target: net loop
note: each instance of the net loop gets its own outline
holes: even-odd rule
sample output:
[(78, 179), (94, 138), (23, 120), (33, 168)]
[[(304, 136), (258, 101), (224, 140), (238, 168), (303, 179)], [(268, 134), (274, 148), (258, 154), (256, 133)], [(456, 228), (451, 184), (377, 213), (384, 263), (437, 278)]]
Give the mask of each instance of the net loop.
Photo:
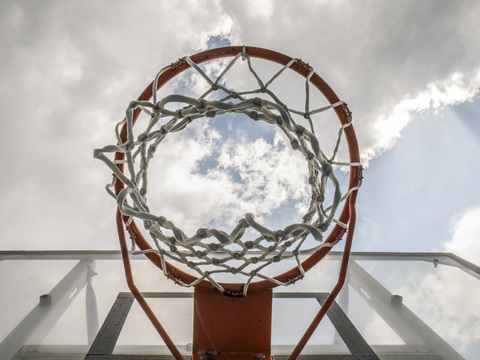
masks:
[[(152, 101), (138, 100), (130, 102), (124, 119), (115, 126), (116, 145), (109, 145), (94, 151), (94, 156), (105, 163), (113, 173), (114, 179), (105, 189), (114, 198), (121, 213), (130, 218), (126, 230), (132, 235), (131, 219), (140, 219), (154, 242), (156, 248), (132, 252), (136, 254), (158, 253), (160, 257), (164, 275), (182, 286), (194, 286), (205, 280), (229, 296), (244, 296), (254, 278), (267, 280), (277, 285), (289, 285), (306, 275), (299, 256), (334, 246), (341, 239), (340, 235), (332, 242), (325, 242), (325, 235), (332, 224), (342, 227), (341, 236), (349, 226), (337, 220), (337, 209), (360, 185), (353, 187), (343, 194), (334, 167), (346, 166), (359, 169), (357, 176), (361, 178), (361, 164), (337, 160), (343, 134), (352, 123), (352, 118), (345, 101), (340, 101), (315, 109), (311, 109), (310, 84), (315, 73), (312, 67), (299, 59), (291, 59), (266, 81), (262, 80), (255, 69), (244, 46), (241, 52), (228, 62), (215, 79), (211, 78), (203, 68), (189, 57), (182, 58), (159, 71), (153, 82)], [(200, 118), (213, 118), (226, 113), (243, 114), (256, 121), (262, 121), (277, 127), (288, 139), (293, 150), (301, 152), (307, 161), (308, 181), (312, 195), (302, 222), (289, 225), (282, 229), (270, 229), (256, 220), (252, 213), (246, 213), (230, 233), (212, 228), (200, 228), (191, 237), (166, 217), (152, 214), (147, 204), (149, 166), (159, 146), (169, 134), (181, 131)], [(208, 90), (197, 98), (179, 94), (170, 94), (158, 100), (157, 90), (160, 77), (166, 72), (173, 69), (185, 63), (206, 82)], [(291, 109), (272, 92), (271, 86), (282, 74), (296, 63), (309, 72), (305, 77), (305, 101), (303, 110)], [(334, 151), (327, 157), (315, 133), (313, 121), (321, 114), (340, 106), (345, 108), (349, 118), (339, 126)], [(228, 87), (224, 80), (229, 70), (233, 68), (239, 58), (245, 61), (250, 75), (255, 79), (258, 88), (247, 91), (239, 91)], [(267, 275), (263, 270), (269, 265), (292, 257), (296, 262), (300, 275), (283, 282)], [(169, 271), (166, 265), (167, 259), (180, 262), (198, 274), (197, 280), (189, 283)], [(215, 277), (224, 273), (247, 277), (240, 291), (225, 290)], [(149, 116), (148, 123), (142, 131), (134, 131), (135, 113), (139, 109)], [(309, 125), (305, 127), (295, 121), (295, 114), (307, 120)], [(112, 189), (118, 180), (124, 185), (117, 195)], [(226, 96), (220, 99), (210, 99), (209, 94), (221, 92)], [(256, 236), (244, 239), (247, 230), (255, 232)], [(120, 134), (123, 126), (126, 130), (127, 135), (124, 141)], [(120, 159), (112, 160), (109, 155), (121, 153)], [(174, 110), (168, 109), (170, 104), (181, 108)], [(324, 204), (328, 196), (330, 203)]]

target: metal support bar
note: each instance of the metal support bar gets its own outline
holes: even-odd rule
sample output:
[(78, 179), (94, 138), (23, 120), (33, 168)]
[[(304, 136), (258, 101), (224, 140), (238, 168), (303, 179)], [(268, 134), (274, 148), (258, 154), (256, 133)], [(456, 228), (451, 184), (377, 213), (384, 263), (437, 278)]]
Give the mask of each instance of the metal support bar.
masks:
[[(172, 360), (175, 358), (171, 355), (132, 355), (112, 354), (119, 336), (135, 298), (130, 292), (120, 292), (95, 339), (84, 360), (133, 360), (131, 359), (145, 360), (149, 359), (154, 360)], [(143, 298), (193, 298), (193, 293), (150, 293), (142, 293)], [(192, 359), (188, 355), (187, 360)]]
[(86, 359), (90, 359), (97, 355), (111, 355), (113, 351), (128, 314), (135, 298), (129, 293), (120, 293), (112, 307), (94, 341), (87, 355)]
[[(327, 313), (327, 315), (340, 336), (352, 354), (353, 359), (372, 360), (378, 360), (378, 358), (365, 340), (358, 331), (345, 313), (336, 302), (333, 302)], [(322, 306), (327, 299), (327, 294), (321, 294), (317, 298), (317, 300)]]
[(10, 360), (28, 340), (31, 344), (40, 344), (43, 339), (70, 305), (87, 282), (87, 275), (89, 267), (94, 260), (81, 260), (75, 266), (48, 294), (41, 297), (40, 302), (10, 333), (0, 344), (0, 359), (5, 360)]
[[(351, 353), (351, 355), (332, 354), (324, 355), (320, 354), (312, 355), (300, 355), (297, 360), (318, 360), (322, 359), (329, 360), (377, 360), (379, 359), (375, 353), (358, 331), (345, 313), (335, 300), (326, 313), (339, 335)], [(283, 292), (281, 293), (274, 293), (274, 298), (294, 298), (298, 299), (315, 298), (321, 306), (328, 299), (329, 293), (293, 293)], [(287, 360), (288, 356), (282, 355), (274, 355), (273, 360)]]
[(94, 262), (89, 267), (88, 272), (86, 292), (86, 303), (85, 301), (86, 309), (87, 337), (88, 344), (91, 345), (99, 330), (99, 326), (98, 311), (96, 295), (94, 289), (92, 282), (92, 278), (96, 275), (94, 267)]
[[(440, 264), (452, 266), (456, 267), (480, 280), (480, 267), (454, 254), (445, 252), (352, 252), (350, 257), (354, 260), (394, 261), (422, 261), (429, 262), (435, 265)], [(11, 251), (0, 251), (0, 261), (11, 260), (77, 260), (84, 259), (107, 260), (122, 260), (121, 252), (117, 250), (48, 250), (32, 251), (28, 250), (24, 251), (13, 250)], [(343, 253), (338, 251), (330, 251), (325, 260), (337, 260), (341, 259)], [(130, 260), (146, 260), (145, 256), (132, 256)]]
[[(84, 360), (96, 360), (145, 359), (175, 359), (170, 355), (130, 355), (112, 354), (120, 333), (125, 322), (134, 299), (133, 294), (124, 292), (119, 294), (94, 342)], [(333, 302), (327, 313), (327, 315), (350, 351), (351, 355), (332, 354), (326, 355), (307, 355), (298, 357), (299, 360), (317, 359), (342, 360), (378, 360), (378, 358), (337, 303)], [(291, 293), (284, 292), (280, 293), (273, 293), (273, 299), (288, 298), (302, 299), (315, 298), (321, 306), (330, 294), (327, 293)], [(146, 298), (193, 298), (193, 293), (189, 292), (169, 293), (171, 292), (159, 293), (155, 293), (149, 292), (141, 294)], [(278, 355), (274, 355), (273, 360), (285, 360), (288, 356)], [(190, 359), (191, 355), (185, 358)]]
[[(347, 271), (346, 277), (346, 281), (336, 300), (341, 309), (346, 313), (348, 313), (349, 309), (349, 290), (349, 284), (348, 273)], [(334, 335), (333, 343), (336, 344), (341, 344), (342, 340), (337, 331)]]
[(465, 359), (461, 356), (437, 334), (401, 302), (401, 298), (393, 295), (358, 264), (353, 260), (349, 265), (349, 279), (352, 286), (362, 297), (386, 322), (402, 339), (407, 345), (414, 344), (424, 344), (436, 354), (442, 355), (444, 359), (453, 360), (461, 360)]

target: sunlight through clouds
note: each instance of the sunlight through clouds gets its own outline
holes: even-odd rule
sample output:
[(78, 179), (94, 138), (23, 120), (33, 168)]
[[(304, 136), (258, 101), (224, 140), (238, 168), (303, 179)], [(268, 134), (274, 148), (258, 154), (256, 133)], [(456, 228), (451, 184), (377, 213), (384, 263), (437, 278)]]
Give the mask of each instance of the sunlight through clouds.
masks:
[(476, 264), (478, 264), (480, 257), (480, 206), (466, 210), (452, 219), (453, 227), (451, 240), (444, 244), (445, 250), (458, 255)]
[(191, 130), (188, 135), (182, 134), (171, 134), (159, 148), (152, 165), (149, 169), (150, 187), (148, 200), (153, 212), (160, 213), (175, 222), (190, 234), (202, 227), (218, 227), (226, 231), (248, 212), (255, 213), (259, 219), (273, 212), (285, 202), (304, 200), (308, 193), (308, 188), (305, 179), (307, 168), (305, 161), (299, 153), (292, 150), (289, 143), (277, 133), (272, 144), (262, 139), (251, 140), (245, 137), (234, 139), (222, 139), (214, 127), (205, 122), (191, 125)]
[(467, 351), (470, 344), (476, 343), (480, 337), (480, 305), (478, 301), (480, 290), (477, 285), (478, 279), (470, 276), (457, 269), (439, 265), (435, 272), (428, 273), (423, 276), (412, 277), (407, 280), (408, 285), (398, 290), (404, 295), (406, 304), (420, 317), (428, 320), (428, 325), (435, 329), (437, 333), (451, 344), (458, 342), (462, 351)]
[(480, 68), (472, 73), (474, 74), (454, 73), (444, 81), (431, 83), (426, 86), (427, 89), (423, 91), (413, 98), (407, 97), (395, 106), (390, 114), (386, 116), (380, 116), (372, 125), (376, 139), (376, 143), (371, 147), (364, 150), (363, 156), (366, 162), (380, 155), (385, 151), (393, 147), (400, 136), (402, 131), (412, 119), (415, 113), (434, 110), (438, 110), (443, 107), (455, 105), (467, 101), (471, 101), (478, 92), (480, 87)]

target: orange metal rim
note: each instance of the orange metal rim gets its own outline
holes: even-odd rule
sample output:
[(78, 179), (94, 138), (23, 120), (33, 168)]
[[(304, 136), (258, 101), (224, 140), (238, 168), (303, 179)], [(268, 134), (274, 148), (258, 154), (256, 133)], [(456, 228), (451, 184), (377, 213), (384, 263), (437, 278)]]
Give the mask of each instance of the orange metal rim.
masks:
[[(235, 56), (243, 51), (250, 56), (286, 65), (292, 58), (286, 55), (267, 49), (256, 47), (231, 46), (212, 49), (190, 56), (191, 60), (197, 64), (216, 59)], [(358, 144), (354, 129), (352, 125), (345, 128), (344, 132), (348, 147), (350, 160), (351, 163), (359, 163), (360, 159)], [(341, 100), (323, 79), (315, 73), (309, 81), (323, 94), (331, 105)], [(141, 250), (153, 249), (141, 232), (133, 219), (127, 228), (130, 236)], [(170, 263), (166, 261), (166, 271), (169, 277), (188, 284), (196, 281), (196, 277), (179, 269)], [(190, 67), (185, 61), (165, 72), (159, 77), (157, 90), (177, 75)], [(306, 272), (314, 266), (327, 255), (331, 248), (325, 247), (315, 252), (302, 262), (302, 266)], [(275, 279), (283, 283), (292, 282), (301, 277), (300, 269), (296, 266), (291, 269), (275, 277)], [(346, 200), (338, 221), (348, 225), (350, 215), (349, 205), (354, 207), (356, 195)], [(267, 280), (263, 280), (251, 283), (248, 291), (254, 291), (276, 287), (277, 285)], [(361, 178), (360, 169), (353, 165), (350, 169), (349, 189), (357, 186)], [(335, 225), (325, 242), (332, 243), (342, 237), (345, 231), (341, 226)], [(342, 125), (347, 123), (350, 115), (346, 106), (338, 106), (334, 109), (339, 120)], [(299, 62), (295, 62), (289, 67), (305, 78), (310, 74), (308, 68)], [(233, 293), (241, 293), (244, 283), (221, 283), (222, 287)], [(152, 96), (153, 81), (146, 88), (138, 98), (139, 101), (149, 100)], [(162, 269), (160, 256), (155, 253), (144, 254), (158, 267)], [(117, 195), (125, 186), (118, 180), (115, 184), (115, 191)], [(121, 131), (120, 136), (123, 142), (127, 137), (127, 130), (125, 125)], [(212, 287), (209, 281), (205, 280), (196, 285), (198, 287)], [(114, 160), (123, 160), (125, 154), (117, 152)], [(134, 116), (134, 124), (140, 113), (141, 109), (136, 109)], [(123, 216), (124, 225), (129, 220), (128, 216)], [(123, 172), (123, 164), (117, 164), (118, 168)], [(118, 228), (119, 232), (125, 230)], [(350, 249), (344, 249), (349, 253)]]

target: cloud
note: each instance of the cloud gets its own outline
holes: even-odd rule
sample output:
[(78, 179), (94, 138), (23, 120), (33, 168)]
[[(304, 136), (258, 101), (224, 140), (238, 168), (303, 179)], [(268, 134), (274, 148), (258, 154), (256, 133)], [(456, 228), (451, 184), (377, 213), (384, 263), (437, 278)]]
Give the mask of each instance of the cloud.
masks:
[[(191, 235), (200, 227), (215, 227), (230, 232), (238, 221), (248, 212), (255, 213), (260, 220), (266, 215), (272, 214), (283, 204), (290, 201), (297, 202), (304, 199), (309, 193), (305, 178), (307, 172), (307, 163), (299, 153), (293, 151), (284, 136), (275, 131), (273, 143), (266, 142), (263, 138), (251, 139), (247, 137), (234, 138), (235, 134), (222, 138), (217, 129), (208, 120), (191, 124), (188, 129), (178, 133), (168, 135), (160, 145), (148, 169), (149, 186), (148, 201), (152, 213), (164, 216)], [(248, 119), (237, 119), (237, 121), (252, 121)]]
[(353, 3), (340, 7), (331, 2), (315, 1), (304, 1), (296, 4), (276, 2), (269, 18), (262, 21), (251, 20), (251, 11), (240, 4), (230, 4), (223, 9), (235, 20), (233, 31), (244, 43), (274, 49), (309, 62), (314, 68), (350, 106), (363, 155), (367, 161), (389, 149), (401, 135), (402, 130), (417, 111), (426, 111), (471, 100), (473, 95), (478, 93), (479, 81), (478, 56), (480, 49), (477, 39), (480, 35), (474, 15), (480, 11), (480, 4), (470, 1), (454, 4), (447, 1), (405, 2), (400, 3), (375, 1), (364, 3)]
[[(439, 265), (436, 269), (408, 276), (406, 283), (396, 292), (403, 295), (407, 305), (443, 338), (464, 354), (478, 354), (478, 340), (480, 336), (480, 306), (477, 300), (480, 295), (477, 279), (453, 267)], [(480, 206), (465, 211), (453, 219), (454, 223), (452, 233), (451, 240), (444, 244), (445, 251), (451, 252), (477, 264), (480, 257), (480, 248), (478, 241), (480, 234)]]
[(385, 116), (379, 116), (371, 125), (373, 137), (376, 139), (374, 145), (363, 149), (363, 157), (366, 162), (378, 156), (385, 151), (395, 146), (396, 142), (400, 137), (402, 131), (414, 117), (416, 113), (429, 111), (438, 110), (447, 106), (453, 106), (468, 101), (472, 101), (479, 90), (480, 86), (480, 68), (468, 74), (464, 73), (455, 73), (444, 80), (428, 84), (425, 90), (419, 93), (413, 98), (408, 97), (400, 102), (393, 108), (392, 112)]
[[(323, 1), (281, 2), (264, 2), (247, 6), (239, 2), (206, 1), (160, 2), (69, 2), (2, 1), (0, 5), (1, 46), (0, 69), (0, 102), (4, 110), (0, 126), (0, 158), (5, 176), (0, 179), (0, 199), (9, 206), (3, 207), (0, 215), (8, 226), (4, 231), (3, 247), (110, 247), (113, 236), (107, 229), (112, 226), (113, 210), (103, 187), (109, 176), (103, 167), (92, 159), (92, 149), (114, 141), (111, 129), (124, 115), (126, 105), (140, 93), (161, 67), (185, 55), (206, 49), (211, 38), (226, 39), (231, 43), (266, 47), (308, 61), (353, 110), (356, 132), (367, 159), (378, 156), (392, 145), (413, 113), (468, 100), (478, 89), (479, 30), (475, 16), (480, 6), (477, 2), (387, 2), (352, 3), (345, 7)], [(283, 92), (296, 91), (302, 84), (282, 84)], [(270, 190), (281, 192), (286, 182)], [(39, 234), (51, 234), (53, 228), (56, 234), (38, 238)], [(181, 210), (189, 214), (188, 206)], [(252, 182), (253, 189), (259, 186)]]
[(452, 220), (453, 226), (451, 240), (444, 244), (445, 250), (460, 256), (472, 262), (477, 265), (480, 265), (480, 245), (479, 241), (480, 237), (480, 206), (478, 206), (467, 210), (457, 216)]
[(426, 272), (422, 275), (412, 276), (407, 279), (407, 284), (398, 291), (405, 298), (405, 304), (412, 310), (445, 340), (455, 348), (463, 353), (469, 353), (476, 354), (475, 349), (478, 345), (478, 340), (480, 336), (480, 306), (476, 300), (480, 296), (480, 292), (477, 285), (478, 280), (457, 269), (439, 265), (435, 272)]
[[(107, 3), (66, 4), (52, 1), (41, 4), (30, 1), (1, 3), (0, 17), (4, 36), (0, 38), (3, 55), (0, 59), (2, 83), (0, 87), (0, 101), (9, 114), (0, 121), (1, 160), (4, 172), (10, 174), (0, 179), (2, 190), (0, 197), (9, 205), (0, 211), (4, 223), (12, 225), (4, 230), (3, 248), (103, 248), (115, 246), (111, 229), (114, 210), (103, 189), (106, 180), (104, 168), (91, 157), (93, 149), (112, 140), (112, 127), (124, 116), (125, 106), (141, 92), (141, 86), (146, 86), (158, 69), (158, 60), (168, 48), (168, 61), (204, 48), (211, 33), (228, 36), (232, 22), (225, 16), (219, 16), (219, 8), (210, 9), (195, 1), (189, 2), (188, 7), (199, 16), (194, 22), (181, 8), (169, 3), (116, 4), (114, 9)], [(171, 32), (170, 23), (161, 20), (174, 19), (182, 31)], [(163, 34), (161, 45), (156, 46), (155, 38)]]

